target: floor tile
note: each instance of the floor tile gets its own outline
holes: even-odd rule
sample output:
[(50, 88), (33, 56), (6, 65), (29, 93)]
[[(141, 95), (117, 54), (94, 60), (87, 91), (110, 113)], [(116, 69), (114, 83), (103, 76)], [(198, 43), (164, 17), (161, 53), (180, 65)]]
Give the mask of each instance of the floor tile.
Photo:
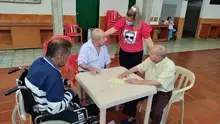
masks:
[(185, 108), (184, 117), (192, 117), (196, 115), (200, 115), (204, 113), (204, 112), (208, 112), (210, 110), (207, 106), (203, 105), (200, 101), (195, 101), (197, 102), (194, 102), (190, 104), (185, 104)]
[(217, 103), (216, 101), (209, 98), (206, 99), (201, 101), (203, 105), (204, 105), (211, 109), (215, 109), (219, 107), (220, 105), (220, 103)]
[(193, 119), (199, 124), (215, 124), (215, 122), (204, 115), (200, 115), (198, 116), (194, 116)]
[(200, 124), (198, 123), (194, 120), (195, 119), (190, 118), (184, 118), (184, 119), (183, 123), (186, 124)]
[[(219, 50), (208, 50), (204, 51), (190, 52), (174, 53), (167, 54), (175, 63), (188, 69), (194, 72), (196, 76), (196, 81), (194, 86), (190, 90), (185, 93), (185, 104), (184, 124), (213, 124), (211, 123), (217, 124), (220, 120), (220, 109), (219, 105), (220, 101), (220, 96), (219, 92), (220, 88), (220, 83), (219, 85), (220, 80), (219, 76), (220, 74), (219, 70), (220, 64), (218, 64), (220, 57)], [(6, 69), (0, 69), (1, 78), (0, 82), (0, 110), (13, 107), (12, 106), (12, 101), (14, 101), (14, 96), (12, 95), (5, 97), (4, 94), (5, 91), (15, 86), (15, 79), (19, 74), (19, 72), (13, 74), (9, 76)], [(171, 108), (169, 114), (167, 121), (167, 124), (179, 124), (181, 112), (180, 103), (174, 103)], [(127, 118), (118, 112), (117, 113), (113, 111), (106, 116), (108, 121), (115, 119), (117, 124), (118, 124), (122, 118)], [(114, 58), (116, 59), (112, 59), (114, 65), (118, 67), (118, 58)], [(143, 111), (143, 115), (139, 114), (140, 116), (140, 121), (144, 122), (143, 121), (144, 115), (144, 109)], [(6, 118), (8, 124), (10, 123), (10, 117), (11, 113), (7, 113), (8, 115), (7, 120)], [(4, 108), (1, 105), (7, 103), (11, 103), (8, 107)], [(66, 73), (67, 78), (72, 76)], [(0, 121), (3, 116), (0, 113)], [(112, 115), (110, 118), (110, 114)], [(139, 123), (142, 124), (144, 123)]]
[(15, 101), (4, 101), (6, 102), (1, 102), (0, 105), (0, 111), (6, 111), (12, 109), (10, 108), (14, 108), (15, 104)]
[(0, 123), (9, 122), (11, 121), (11, 116), (7, 116), (10, 115), (11, 115), (12, 111), (13, 110), (9, 111), (1, 111), (0, 114)]
[[(168, 50), (168, 53), (185, 51), (189, 51), (205, 49), (209, 49), (220, 48), (220, 44), (218, 40), (214, 40), (210, 39), (206, 40), (202, 39), (191, 38), (187, 39), (183, 39), (175, 41), (156, 42), (154, 43), (157, 44), (161, 44), (166, 46)], [(26, 49), (22, 50), (18, 49), (20, 50), (1, 50), (0, 59), (3, 54), (5, 58), (5, 56), (10, 57), (6, 60), (19, 59), (26, 58), (35, 59), (39, 57), (43, 56), (43, 49)], [(118, 44), (119, 43), (113, 42), (109, 45), (108, 43), (107, 47), (109, 51), (110, 55), (111, 58), (115, 57), (115, 53), (118, 49), (119, 48)], [(80, 49), (81, 44), (74, 44), (72, 48), (72, 54), (78, 53)], [(0, 68), (7, 67), (16, 66), (20, 64), (16, 63), (12, 63), (14, 64), (1, 65)], [(21, 61), (21, 65), (19, 66), (24, 66)], [(24, 63), (27, 64), (28, 64), (28, 62)], [(0, 61), (2, 61), (1, 58)]]

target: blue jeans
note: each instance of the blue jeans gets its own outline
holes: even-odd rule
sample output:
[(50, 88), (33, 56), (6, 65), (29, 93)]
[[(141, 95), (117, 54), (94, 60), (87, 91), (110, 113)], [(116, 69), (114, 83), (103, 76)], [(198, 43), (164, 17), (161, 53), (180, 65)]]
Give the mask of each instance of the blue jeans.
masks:
[(168, 36), (168, 38), (172, 38), (173, 36), (172, 35), (174, 31), (175, 33), (176, 29), (172, 28), (174, 29), (169, 29)]

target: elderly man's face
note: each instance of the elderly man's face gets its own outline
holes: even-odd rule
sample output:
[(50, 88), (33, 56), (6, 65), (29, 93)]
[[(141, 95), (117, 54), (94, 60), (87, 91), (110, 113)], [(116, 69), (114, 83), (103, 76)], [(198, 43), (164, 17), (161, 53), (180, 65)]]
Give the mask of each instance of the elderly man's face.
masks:
[(105, 32), (101, 33), (99, 40), (99, 45), (101, 46), (105, 45), (105, 44), (107, 40), (107, 39), (104, 34), (104, 33)]
[(160, 62), (161, 61), (161, 57), (156, 54), (157, 49), (155, 47), (153, 48), (152, 49), (149, 54), (151, 61), (155, 62), (156, 63)]
[(64, 53), (62, 53), (58, 54), (58, 58), (56, 59), (58, 59), (58, 63), (57, 66), (59, 67), (63, 67), (66, 63), (70, 55), (71, 51), (69, 48), (68, 52)]

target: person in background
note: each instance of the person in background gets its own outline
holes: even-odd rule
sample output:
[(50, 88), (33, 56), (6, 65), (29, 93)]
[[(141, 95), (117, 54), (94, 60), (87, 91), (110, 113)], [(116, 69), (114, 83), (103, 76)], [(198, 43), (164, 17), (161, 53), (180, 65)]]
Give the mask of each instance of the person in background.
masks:
[(108, 51), (107, 46), (106, 48), (105, 44), (107, 40), (106, 38), (103, 30), (97, 28), (92, 30), (91, 38), (89, 41), (82, 45), (82, 46), (79, 53), (78, 59), (79, 71), (81, 72), (88, 71), (92, 74), (94, 75), (99, 74), (101, 69), (108, 68), (111, 61)]
[(173, 26), (174, 26), (174, 24), (171, 17), (170, 16), (166, 18), (168, 19), (163, 23), (170, 26), (169, 27), (168, 30), (169, 28), (168, 36), (168, 40), (170, 40), (173, 36), (173, 32), (177, 31), (176, 30)]
[[(138, 85), (151, 85), (156, 86), (157, 90), (157, 92), (153, 97), (151, 111), (150, 116), (152, 120), (152, 124), (160, 124), (160, 122), (162, 118), (163, 110), (168, 103), (170, 99), (172, 94), (172, 90), (174, 89), (175, 66), (174, 62), (167, 57), (167, 51), (165, 47), (161, 45), (155, 45), (151, 50), (149, 54), (150, 56), (144, 61), (140, 64), (126, 71), (118, 77), (123, 78), (124, 78), (128, 76), (130, 74), (138, 71), (145, 75), (145, 79), (143, 80), (133, 79), (129, 79), (125, 80), (126, 83)], [(134, 124), (136, 120), (135, 118), (136, 116), (136, 107), (139, 101), (147, 98), (143, 98), (141, 99), (129, 102), (124, 105), (123, 112), (125, 115), (129, 116), (128, 120), (124, 120), (123, 119), (122, 124)]]
[(150, 26), (141, 19), (141, 16), (139, 8), (137, 6), (133, 6), (127, 11), (126, 16), (126, 18), (122, 18), (116, 22), (116, 23), (113, 27), (109, 29), (105, 32), (105, 36), (108, 36), (118, 31), (121, 32), (120, 47), (119, 54), (119, 58), (120, 66), (122, 66), (128, 69), (129, 69), (141, 63), (142, 62), (143, 50), (143, 39), (147, 44), (150, 49), (154, 46), (154, 45), (150, 36), (151, 30), (152, 32), (152, 27)]

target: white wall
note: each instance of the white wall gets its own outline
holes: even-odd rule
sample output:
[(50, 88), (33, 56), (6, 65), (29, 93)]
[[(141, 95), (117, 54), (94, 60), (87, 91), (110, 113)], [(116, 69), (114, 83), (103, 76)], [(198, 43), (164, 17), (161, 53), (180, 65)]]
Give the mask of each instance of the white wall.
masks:
[(144, 0), (136, 0), (136, 6), (138, 6), (140, 10), (141, 14), (142, 13), (143, 1)]
[(109, 10), (116, 10), (123, 16), (125, 16), (128, 9), (128, 0), (100, 0), (100, 16), (105, 16), (108, 9)]
[(181, 2), (177, 3), (176, 15), (174, 16), (184, 18), (186, 14), (187, 7), (188, 3), (188, 1), (183, 0), (185, 1), (179, 1)]
[[(31, 4), (13, 3), (9, 3), (1, 2), (0, 5), (0, 13), (5, 14), (52, 14), (51, 5), (51, 0), (41, 0), (41, 4)], [(76, 0), (63, 0), (63, 14), (66, 15), (76, 15)]]
[(162, 20), (166, 20), (167, 17), (170, 16), (173, 18), (176, 17), (180, 17), (184, 18), (185, 16), (187, 7), (188, 1), (182, 0), (164, 0), (163, 2), (161, 15), (160, 18)]
[(201, 9), (200, 18), (220, 18), (220, 5), (217, 5), (209, 4), (210, 2), (210, 0), (203, 0), (202, 8)]
[(160, 17), (162, 9), (163, 1), (164, 0), (153, 0), (153, 6), (152, 13), (152, 17)]
[(164, 4), (176, 4), (181, 0), (164, 0), (163, 3)]
[(168, 16), (171, 16), (173, 20), (176, 14), (177, 5), (175, 4), (163, 4), (162, 10), (160, 18), (160, 20), (166, 20)]

